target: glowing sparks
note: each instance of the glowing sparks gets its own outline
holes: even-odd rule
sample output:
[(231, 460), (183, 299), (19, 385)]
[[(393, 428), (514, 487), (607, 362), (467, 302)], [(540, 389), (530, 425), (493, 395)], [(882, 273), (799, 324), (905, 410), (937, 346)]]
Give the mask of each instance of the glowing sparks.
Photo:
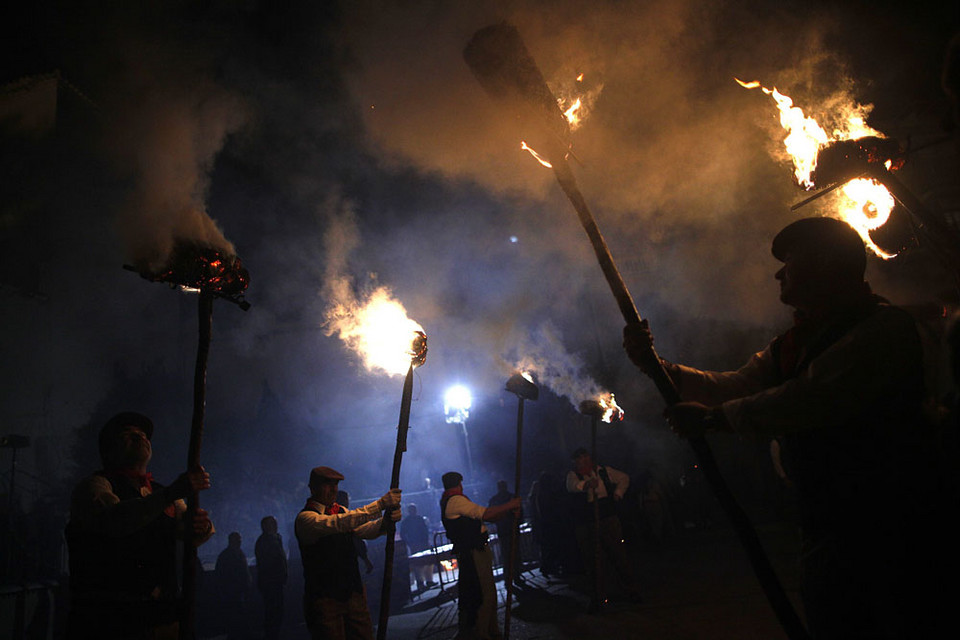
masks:
[[(791, 98), (780, 93), (776, 88), (768, 89), (758, 81), (744, 82), (735, 78), (736, 82), (746, 89), (760, 89), (773, 98), (779, 110), (781, 127), (788, 133), (783, 141), (786, 152), (791, 158), (797, 183), (806, 190), (814, 189), (813, 175), (820, 151), (830, 144), (845, 140), (856, 140), (871, 136), (884, 139), (883, 134), (866, 125), (865, 117), (871, 106), (855, 105), (841, 106), (834, 115), (835, 124), (829, 136), (816, 120), (805, 115), (802, 110), (794, 105)], [(841, 187), (834, 216), (850, 224), (859, 234), (868, 248), (881, 258), (888, 259), (896, 255), (885, 252), (870, 238), (870, 232), (880, 227), (887, 221), (894, 206), (894, 199), (884, 185), (872, 179), (855, 178), (847, 182)]]
[(415, 350), (418, 337), (424, 331), (420, 325), (408, 317), (402, 304), (393, 298), (389, 290), (382, 287), (373, 292), (365, 303), (350, 308), (341, 304), (334, 308), (328, 316), (327, 325), (329, 333), (337, 332), (344, 343), (361, 356), (365, 367), (371, 371), (379, 370), (390, 375), (404, 375), (416, 356)]
[(543, 166), (548, 168), (552, 168), (552, 164), (547, 160), (535, 151), (533, 148), (529, 147), (525, 141), (521, 141), (521, 150), (527, 151)]
[(582, 106), (582, 100), (578, 97), (571, 106), (564, 111), (564, 117), (566, 118), (572, 129), (579, 126), (580, 120), (578, 113)]

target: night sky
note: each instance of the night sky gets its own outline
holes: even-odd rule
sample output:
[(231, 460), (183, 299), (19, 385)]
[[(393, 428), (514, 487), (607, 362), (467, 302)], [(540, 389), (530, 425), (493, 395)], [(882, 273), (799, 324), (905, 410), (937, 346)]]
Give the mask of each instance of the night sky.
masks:
[[(478, 500), (493, 494), (496, 479), (513, 477), (516, 399), (502, 387), (522, 359), (538, 358), (563, 372), (526, 409), (524, 492), (540, 470), (565, 471), (571, 450), (588, 442), (588, 420), (575, 411), (579, 390), (598, 387), (615, 392), (627, 420), (601, 432), (601, 459), (631, 472), (676, 477), (689, 455), (660, 419), (662, 401), (620, 349), (621, 318), (576, 216), (550, 172), (521, 150), (511, 122), (481, 88), (461, 57), (475, 30), (504, 19), (517, 27), (554, 92), (579, 87), (592, 103), (583, 125), (572, 134), (576, 176), (642, 315), (650, 320), (661, 356), (704, 368), (734, 368), (790, 323), (790, 310), (778, 303), (770, 239), (796, 217), (829, 213), (830, 197), (792, 213), (789, 206), (803, 198), (781, 149), (782, 132), (770, 97), (737, 86), (734, 77), (776, 87), (812, 116), (827, 119), (831, 104), (871, 104), (870, 125), (914, 147), (947, 139), (911, 157), (899, 176), (912, 191), (935, 206), (959, 211), (957, 139), (949, 140), (949, 107), (939, 81), (946, 44), (960, 27), (956, 2), (798, 2), (685, 0), (676, 2), (228, 2), (30, 3), (27, 15), (5, 25), (0, 119), (3, 197), (0, 207), (0, 376), (0, 434), (27, 434), (32, 446), (18, 454), (21, 509), (48, 501), (62, 514), (72, 482), (97, 468), (95, 433), (111, 414), (125, 409), (147, 412), (155, 421), (153, 474), (169, 481), (185, 467), (197, 339), (197, 297), (140, 278), (123, 264), (161, 264), (176, 238), (191, 238), (236, 253), (251, 273), (247, 312), (223, 300), (215, 301), (202, 459), (215, 484), (202, 498), (222, 533), (238, 528), (251, 541), (264, 514), (290, 522), (305, 496), (309, 468), (324, 463), (345, 473), (343, 487), (359, 499), (381, 495), (389, 482), (403, 377), (371, 372), (323, 323), (333, 305), (386, 287), (430, 336), (427, 363), (416, 372), (409, 444), (400, 485), (411, 495), (449, 469), (467, 470), (461, 431), (443, 420), (443, 394), (454, 382), (468, 385), (475, 395), (468, 426)], [(871, 259), (867, 275), (875, 290), (904, 305), (956, 304), (949, 274), (920, 245), (889, 262)], [(10, 451), (3, 450), (1, 471), (7, 487)], [(55, 105), (55, 127), (44, 115)]]

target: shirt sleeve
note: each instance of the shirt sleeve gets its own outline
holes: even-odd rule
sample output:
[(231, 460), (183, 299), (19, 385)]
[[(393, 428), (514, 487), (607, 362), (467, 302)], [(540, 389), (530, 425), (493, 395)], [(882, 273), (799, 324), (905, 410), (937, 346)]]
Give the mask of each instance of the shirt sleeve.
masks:
[(323, 514), (310, 510), (301, 511), (295, 521), (295, 534), (303, 544), (312, 544), (322, 537), (338, 533), (346, 533), (355, 531), (359, 526), (379, 518), (380, 509), (377, 501), (360, 508), (331, 515)]
[(383, 519), (384, 518), (380, 517), (372, 521), (359, 525), (354, 531), (359, 538), (366, 539), (373, 539), (385, 533), (382, 529)]
[(725, 416), (735, 431), (741, 434), (771, 437), (807, 429), (838, 426), (847, 423), (867, 406), (878, 406), (910, 387), (910, 377), (919, 375), (922, 379), (922, 346), (913, 320), (904, 312), (895, 308), (887, 308), (873, 314), (814, 359), (796, 378), (745, 397), (726, 401), (722, 406)]
[(449, 519), (455, 519), (462, 516), (482, 521), (486, 508), (473, 502), (464, 496), (460, 495), (455, 495), (448, 500), (444, 515)]
[(615, 484), (615, 488), (614, 493), (617, 498), (622, 498), (629, 487), (630, 483), (630, 479), (629, 475), (612, 467), (606, 466), (607, 473), (612, 483)]
[(568, 492), (575, 493), (585, 491), (585, 486), (586, 480), (581, 480), (574, 471), (568, 471), (566, 478), (566, 487)]
[(683, 365), (664, 363), (665, 368), (677, 385), (679, 393), (684, 401), (695, 401), (712, 406), (759, 392), (775, 383), (776, 375), (771, 349), (769, 345), (766, 349), (753, 355), (743, 366), (734, 371), (717, 372), (701, 370)]

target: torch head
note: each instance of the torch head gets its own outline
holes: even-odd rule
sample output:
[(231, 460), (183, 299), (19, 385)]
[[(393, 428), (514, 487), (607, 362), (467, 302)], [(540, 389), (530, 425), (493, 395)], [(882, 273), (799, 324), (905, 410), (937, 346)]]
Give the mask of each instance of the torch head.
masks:
[(868, 165), (886, 166), (888, 162), (891, 170), (899, 169), (904, 163), (905, 157), (899, 143), (892, 139), (869, 136), (853, 140), (843, 140), (834, 142), (820, 149), (817, 155), (817, 165), (811, 176), (811, 180), (819, 189), (833, 184), (846, 182), (863, 174)]
[(243, 293), (248, 287), (250, 278), (248, 270), (243, 267), (239, 258), (214, 247), (185, 241), (178, 241), (171, 252), (166, 264), (158, 270), (142, 267), (127, 267), (139, 272), (142, 277), (153, 282), (164, 282), (174, 286), (178, 286), (185, 290), (210, 293), (236, 303), (245, 310), (250, 306), (243, 299)]
[(422, 331), (415, 331), (415, 335), (411, 345), (411, 350), (410, 350), (412, 366), (417, 367), (422, 366), (425, 362), (427, 355), (427, 335)]
[(521, 138), (529, 142), (532, 147), (543, 151), (550, 160), (559, 161), (567, 151), (570, 132), (569, 124), (533, 58), (527, 49), (517, 29), (504, 21), (481, 29), (474, 34), (463, 53), (465, 61), (486, 92), (494, 99), (503, 103), (519, 122)]
[(515, 394), (521, 399), (536, 401), (540, 390), (528, 373), (524, 372), (518, 372), (509, 378), (504, 389)]
[(580, 413), (587, 416), (595, 418), (599, 418), (603, 416), (605, 410), (598, 400), (594, 400), (585, 400), (580, 403), (579, 408)]

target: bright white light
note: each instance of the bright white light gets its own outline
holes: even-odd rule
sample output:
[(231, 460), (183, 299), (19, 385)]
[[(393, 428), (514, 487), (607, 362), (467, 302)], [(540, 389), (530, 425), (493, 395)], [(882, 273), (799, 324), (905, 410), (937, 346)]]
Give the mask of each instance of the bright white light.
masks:
[(469, 416), (469, 410), (472, 405), (472, 398), (469, 389), (462, 385), (455, 385), (447, 390), (444, 400), (444, 410), (447, 423), (463, 423)]
[(511, 243), (517, 243), (519, 240), (518, 236), (512, 235), (509, 239)]

